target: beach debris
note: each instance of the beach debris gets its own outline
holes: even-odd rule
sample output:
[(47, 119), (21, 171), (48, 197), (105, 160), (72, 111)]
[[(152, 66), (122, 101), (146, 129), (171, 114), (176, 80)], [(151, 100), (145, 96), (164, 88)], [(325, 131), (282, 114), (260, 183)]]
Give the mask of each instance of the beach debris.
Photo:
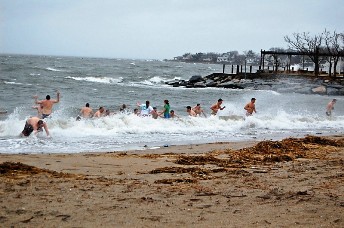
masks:
[[(235, 150), (228, 149), (224, 150), (217, 150), (201, 155), (192, 155), (182, 154), (171, 156), (177, 158), (173, 162), (182, 166), (174, 167), (165, 167), (155, 169), (149, 172), (150, 174), (167, 173), (186, 173), (199, 180), (207, 180), (217, 178), (214, 173), (226, 173), (227, 175), (244, 176), (252, 175), (250, 173), (259, 173), (264, 174), (270, 171), (272, 167), (260, 167), (263, 165), (270, 165), (275, 163), (292, 161), (299, 158), (316, 159), (325, 159), (330, 152), (338, 151), (338, 147), (344, 147), (344, 139), (336, 140), (322, 137), (312, 136), (308, 136), (304, 138), (289, 138), (278, 141), (263, 141), (258, 143), (252, 147)], [(177, 182), (192, 183), (189, 179), (165, 179), (154, 182), (157, 183), (172, 184)]]
[(46, 173), (58, 178), (67, 178), (79, 176), (67, 173), (53, 171), (46, 169), (42, 169), (32, 166), (28, 165), (18, 162), (5, 162), (0, 164), (0, 175), (8, 177), (17, 178), (19, 178), (42, 173)]

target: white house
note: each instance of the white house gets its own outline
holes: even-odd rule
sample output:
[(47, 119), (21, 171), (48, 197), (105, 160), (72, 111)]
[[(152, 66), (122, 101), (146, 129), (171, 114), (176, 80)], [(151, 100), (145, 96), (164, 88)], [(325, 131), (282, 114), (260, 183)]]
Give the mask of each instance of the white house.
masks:
[(217, 62), (228, 62), (229, 61), (229, 57), (231, 57), (227, 54), (223, 54), (221, 57), (217, 57)]

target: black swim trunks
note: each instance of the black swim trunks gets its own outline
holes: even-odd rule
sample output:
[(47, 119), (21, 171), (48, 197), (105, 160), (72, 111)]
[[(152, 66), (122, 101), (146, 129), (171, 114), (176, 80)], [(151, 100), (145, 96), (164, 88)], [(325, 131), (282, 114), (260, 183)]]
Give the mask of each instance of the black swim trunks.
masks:
[(50, 114), (42, 114), (42, 119), (44, 119), (50, 116)]
[(33, 131), (34, 130), (32, 125), (31, 125), (26, 122), (26, 123), (22, 132), (23, 135), (25, 136), (29, 136)]

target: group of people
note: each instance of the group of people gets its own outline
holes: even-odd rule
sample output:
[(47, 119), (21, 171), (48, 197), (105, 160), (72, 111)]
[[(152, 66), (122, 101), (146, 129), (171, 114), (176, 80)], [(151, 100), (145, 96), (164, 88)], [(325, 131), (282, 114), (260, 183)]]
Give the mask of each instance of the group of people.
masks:
[(38, 100), (38, 96), (33, 97), (35, 101), (36, 106), (31, 107), (37, 110), (38, 114), (34, 117), (30, 117), (25, 123), (25, 125), (23, 131), (19, 134), (22, 136), (28, 136), (32, 133), (34, 132), (36, 134), (44, 129), (48, 137), (50, 135), (47, 124), (43, 119), (44, 119), (50, 116), (52, 112), (53, 105), (60, 102), (60, 94), (58, 90), (57, 93), (57, 99), (51, 99), (50, 95), (47, 95), (45, 100)]
[[(143, 117), (151, 116), (152, 118), (157, 119), (158, 117), (165, 118), (180, 118), (176, 115), (174, 110), (171, 110), (170, 105), (168, 100), (164, 100), (163, 110), (159, 111), (158, 112), (157, 108), (150, 105), (150, 101), (147, 100), (144, 104), (137, 102), (137, 108), (133, 109), (133, 114)], [(104, 107), (100, 107), (96, 113), (93, 113), (93, 110), (89, 107), (89, 103), (86, 103), (85, 107), (82, 107), (78, 116), (76, 120), (80, 120), (83, 118), (87, 119), (93, 117), (95, 118), (107, 116), (116, 113), (111, 113), (108, 109), (106, 111)], [(194, 106), (195, 107), (186, 106), (186, 111), (188, 115), (193, 117), (202, 116), (207, 117), (203, 109), (199, 103)], [(251, 115), (256, 112), (255, 105), (255, 98), (252, 98), (250, 102), (244, 107), (247, 116)], [(218, 111), (225, 109), (225, 106), (222, 107), (223, 100), (219, 99), (217, 102), (210, 107), (212, 115), (217, 115)], [(124, 103), (120, 108), (120, 112), (127, 112), (127, 107)]]
[[(60, 102), (60, 94), (57, 90), (57, 99), (52, 99), (48, 94), (45, 100), (38, 100), (38, 96), (33, 97), (35, 101), (36, 106), (32, 106), (35, 110), (36, 108), (38, 113), (37, 117), (30, 117), (26, 122), (23, 131), (21, 132), (21, 136), (29, 136), (33, 132), (36, 134), (44, 129), (48, 137), (49, 133), (48, 127), (44, 119), (50, 116), (52, 112), (53, 105)], [(155, 119), (160, 118), (179, 118), (171, 108), (168, 100), (164, 100), (163, 110), (159, 111), (158, 112), (157, 108), (150, 105), (150, 101), (146, 101), (145, 104), (137, 103), (137, 108), (133, 109), (133, 114), (144, 117), (150, 116)], [(89, 103), (86, 103), (85, 107), (82, 107), (78, 116), (76, 119), (77, 120), (92, 118), (98, 118), (111, 115), (116, 113), (112, 113), (107, 109), (101, 107), (94, 113), (92, 108), (90, 107)], [(188, 115), (193, 117), (202, 116), (207, 117), (204, 111), (199, 103), (194, 107), (186, 106), (186, 111)], [(246, 116), (250, 116), (256, 113), (255, 103), (257, 98), (252, 98), (251, 101), (244, 106), (244, 110), (246, 110)], [(223, 100), (221, 99), (217, 99), (219, 100), (210, 107), (211, 115), (217, 115), (219, 110), (223, 110), (227, 107), (222, 106)], [(336, 101), (334, 98), (331, 102), (329, 102), (326, 108), (326, 115), (331, 117)], [(120, 108), (120, 112), (124, 113), (128, 113), (127, 107), (124, 103)]]

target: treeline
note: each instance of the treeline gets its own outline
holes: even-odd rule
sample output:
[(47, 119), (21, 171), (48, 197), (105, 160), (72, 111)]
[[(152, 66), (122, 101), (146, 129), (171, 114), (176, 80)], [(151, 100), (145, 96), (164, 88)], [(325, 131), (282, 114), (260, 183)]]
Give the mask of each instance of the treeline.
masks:
[[(241, 54), (237, 51), (230, 51), (223, 53), (218, 53), (212, 52), (204, 53), (200, 52), (195, 54), (190, 53), (186, 53), (181, 56), (174, 57), (174, 61), (194, 62), (213, 63), (223, 63), (237, 65), (247, 64), (252, 65), (260, 65), (263, 60), (265, 65), (277, 65), (282, 67), (288, 64), (294, 64), (313, 65), (314, 69), (315, 75), (319, 75), (319, 69), (322, 64), (327, 64), (329, 68), (329, 76), (331, 73), (332, 69), (337, 69), (337, 66), (340, 59), (344, 57), (344, 33), (338, 33), (335, 31), (331, 32), (325, 29), (322, 33), (313, 35), (308, 32), (299, 33), (295, 33), (290, 36), (285, 36), (284, 39), (288, 46), (288, 48), (279, 48), (281, 47), (270, 48), (269, 50), (281, 53), (299, 52), (304, 54), (303, 56), (299, 55), (292, 56), (294, 57), (289, 59), (288, 55), (266, 55), (262, 61), (260, 53), (256, 53), (252, 50), (245, 51)], [(336, 70), (333, 70), (333, 75), (336, 76)]]

